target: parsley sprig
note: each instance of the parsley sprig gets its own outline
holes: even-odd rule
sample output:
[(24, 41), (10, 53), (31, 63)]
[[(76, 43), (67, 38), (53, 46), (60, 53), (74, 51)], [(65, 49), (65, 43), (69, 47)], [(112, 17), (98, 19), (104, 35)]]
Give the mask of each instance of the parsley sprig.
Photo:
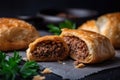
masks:
[(61, 31), (62, 28), (75, 29), (76, 28), (76, 24), (68, 20), (65, 20), (65, 22), (62, 22), (58, 25), (60, 26), (52, 25), (54, 24), (49, 24), (47, 27), (49, 28), (49, 32), (51, 32), (56, 35), (58, 35), (62, 32)]
[(2, 80), (16, 80), (17, 75), (18, 76), (24, 79), (26, 79), (27, 78), (38, 74), (37, 70), (39, 69), (39, 66), (36, 62), (32, 61), (28, 61), (26, 62), (22, 65), (20, 65), (20, 64), (22, 60), (22, 57), (18, 54), (20, 53), (15, 51), (13, 57), (11, 57), (5, 56), (7, 55), (3, 52), (0, 52), (0, 76)]

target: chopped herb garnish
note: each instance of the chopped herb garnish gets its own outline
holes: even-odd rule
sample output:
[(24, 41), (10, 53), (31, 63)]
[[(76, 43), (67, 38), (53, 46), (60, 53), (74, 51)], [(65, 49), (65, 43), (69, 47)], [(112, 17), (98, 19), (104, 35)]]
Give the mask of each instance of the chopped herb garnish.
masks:
[(11, 57), (5, 56), (7, 55), (3, 52), (0, 52), (0, 78), (3, 80), (16, 80), (16, 76), (17, 78), (18, 76), (22, 78), (22, 79), (26, 79), (27, 78), (38, 74), (37, 70), (39, 69), (39, 66), (36, 62), (32, 61), (26, 61), (23, 65), (19, 65), (22, 61), (22, 57), (18, 54), (20, 53), (15, 51), (13, 57)]
[(58, 35), (62, 32), (61, 31), (62, 28), (75, 29), (76, 28), (76, 24), (68, 20), (64, 21), (66, 22), (62, 22), (58, 25), (60, 26), (56, 26), (52, 24), (49, 24), (47, 27), (49, 28), (49, 32), (51, 32), (56, 35)]

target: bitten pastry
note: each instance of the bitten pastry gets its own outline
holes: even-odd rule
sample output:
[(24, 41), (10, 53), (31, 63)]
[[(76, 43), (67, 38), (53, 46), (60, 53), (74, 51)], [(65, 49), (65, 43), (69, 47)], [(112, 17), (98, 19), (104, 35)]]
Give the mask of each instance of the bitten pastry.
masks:
[(13, 18), (0, 18), (0, 50), (3, 51), (9, 51), (13, 50), (26, 49), (28, 47), (29, 43), (33, 41), (40, 36), (39, 35), (39, 34), (34, 27), (30, 24), (24, 21)]
[(28, 60), (41, 61), (54, 61), (65, 60), (67, 58), (69, 49), (68, 48), (67, 44), (65, 42), (61, 37), (57, 36), (52, 36), (53, 35), (49, 36), (44, 36), (39, 38), (34, 41), (35, 42), (30, 43), (28, 50), (27, 48), (27, 52), (26, 55), (27, 53), (27, 58)]
[[(85, 23), (83, 23), (85, 24), (81, 26), (77, 29), (83, 29), (97, 32), (109, 38), (112, 44), (115, 48), (120, 48), (120, 12), (115, 12), (117, 13), (111, 13), (100, 16), (97, 20), (97, 21), (92, 22), (94, 21), (88, 21)], [(93, 24), (94, 25), (89, 25), (89, 24)], [(84, 26), (85, 25), (87, 26)]]
[(62, 32), (60, 36), (64, 38), (64, 40), (68, 45), (70, 50), (69, 51), (71, 58), (82, 63), (89, 63), (87, 64), (94, 63), (98, 63), (112, 58), (113, 56), (114, 58), (115, 53), (114, 49), (109, 40), (109, 39), (104, 36), (101, 35), (97, 33), (85, 30), (74, 30), (66, 29), (62, 29)]

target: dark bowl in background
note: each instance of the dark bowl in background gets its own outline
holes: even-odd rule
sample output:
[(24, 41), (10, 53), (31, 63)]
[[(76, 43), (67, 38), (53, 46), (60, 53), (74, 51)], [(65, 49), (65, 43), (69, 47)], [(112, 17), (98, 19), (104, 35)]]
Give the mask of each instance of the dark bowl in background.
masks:
[(45, 10), (40, 10), (37, 14), (37, 16), (43, 18), (45, 22), (50, 23), (58, 23), (64, 21), (65, 21), (66, 18), (57, 16), (57, 14), (61, 13), (62, 12), (66, 12), (64, 10), (56, 9), (43, 9)]
[(43, 19), (43, 18), (35, 16), (17, 16), (17, 18), (25, 21), (31, 24), (38, 30), (46, 30), (47, 28), (46, 29), (46, 24)]
[(84, 9), (68, 8), (70, 9), (45, 9), (41, 10), (37, 13), (37, 17), (41, 17), (46, 23), (47, 24), (51, 23), (56, 24), (57, 24), (66, 20), (70, 20), (76, 23), (77, 25), (78, 26), (84, 22), (91, 19), (96, 19), (98, 16), (98, 12), (94, 10)]
[(66, 20), (70, 20), (74, 22), (75, 24), (76, 22), (77, 27), (80, 26), (80, 25), (88, 20), (92, 19), (96, 19), (98, 16), (98, 12), (94, 10), (84, 9), (80, 9), (71, 8), (67, 9), (63, 9), (65, 10), (61, 9), (45, 9), (41, 10), (34, 16), (17, 16), (17, 18), (24, 20), (30, 23), (35, 26), (38, 30), (48, 30), (47, 25), (49, 24), (53, 24), (57, 25), (61, 22), (64, 22)]
[(66, 9), (66, 12), (71, 15), (76, 16), (76, 18), (83, 18), (97, 16), (98, 14), (98, 12), (94, 10), (84, 9), (78, 9), (72, 8), (70, 9)]

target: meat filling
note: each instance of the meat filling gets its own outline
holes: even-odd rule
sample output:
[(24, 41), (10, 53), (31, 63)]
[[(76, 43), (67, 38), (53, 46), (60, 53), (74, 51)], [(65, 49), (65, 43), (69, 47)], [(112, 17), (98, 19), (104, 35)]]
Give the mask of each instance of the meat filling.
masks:
[(88, 48), (85, 42), (82, 40), (74, 36), (65, 36), (64, 39), (68, 46), (70, 50), (69, 53), (72, 55), (74, 55), (78, 58), (76, 59), (83, 60), (87, 57), (89, 53)]
[(59, 41), (55, 41), (57, 42), (48, 40), (47, 41), (43, 41), (38, 44), (37, 45), (33, 52), (32, 51), (33, 56), (34, 54), (36, 58), (45, 57), (58, 57), (62, 56), (62, 53), (64, 53), (65, 49), (63, 46), (63, 43)]

